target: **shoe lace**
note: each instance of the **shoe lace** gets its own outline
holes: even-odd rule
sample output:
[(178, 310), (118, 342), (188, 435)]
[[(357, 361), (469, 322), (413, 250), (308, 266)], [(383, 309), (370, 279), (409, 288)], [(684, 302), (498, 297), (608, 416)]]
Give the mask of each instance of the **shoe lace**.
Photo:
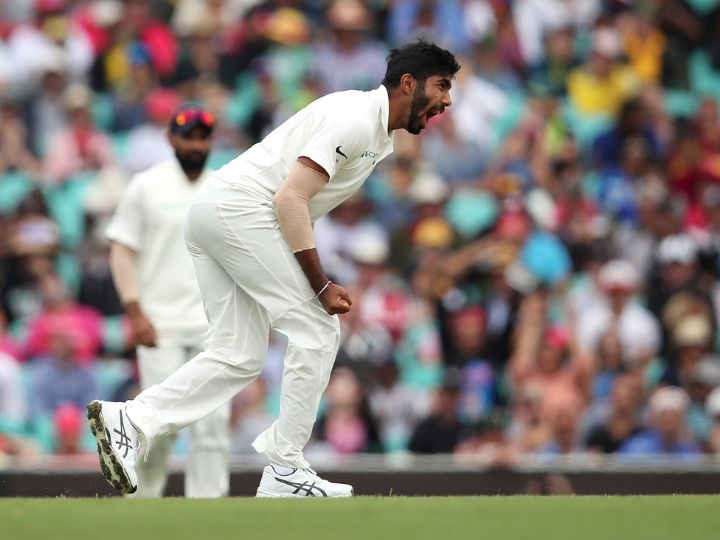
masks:
[(309, 467), (304, 469), (303, 469), (306, 473), (318, 479), (320, 479), (319, 475), (313, 469)]

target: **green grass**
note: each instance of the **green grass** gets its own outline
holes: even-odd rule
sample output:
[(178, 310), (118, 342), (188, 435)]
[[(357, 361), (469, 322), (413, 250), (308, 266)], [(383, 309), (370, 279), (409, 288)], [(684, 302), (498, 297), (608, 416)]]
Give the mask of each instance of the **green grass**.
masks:
[(171, 539), (176, 540), (269, 540), (273, 539), (296, 540), (383, 540), (525, 539), (530, 540), (708, 540), (720, 538), (720, 496), (608, 497), (561, 497), (358, 498), (345, 500), (261, 500), (238, 498), (215, 500), (168, 499), (147, 501), (115, 499), (0, 499), (0, 537), (4, 540), (115, 540)]

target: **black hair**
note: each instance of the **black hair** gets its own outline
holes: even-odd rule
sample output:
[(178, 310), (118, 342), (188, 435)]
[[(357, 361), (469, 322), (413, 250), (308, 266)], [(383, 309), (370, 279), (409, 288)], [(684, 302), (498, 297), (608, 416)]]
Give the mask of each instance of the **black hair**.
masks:
[(387, 58), (387, 69), (382, 84), (388, 88), (395, 88), (399, 86), (401, 77), (405, 74), (410, 74), (417, 80), (424, 83), (428, 77), (435, 75), (447, 76), (452, 78), (460, 68), (454, 56), (451, 52), (423, 39), (418, 40), (391, 50)]

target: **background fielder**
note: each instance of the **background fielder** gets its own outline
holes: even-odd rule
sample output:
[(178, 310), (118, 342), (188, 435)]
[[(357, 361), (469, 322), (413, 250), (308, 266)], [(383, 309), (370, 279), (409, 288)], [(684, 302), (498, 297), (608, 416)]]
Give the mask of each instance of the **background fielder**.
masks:
[[(137, 354), (142, 389), (159, 383), (202, 350), (207, 324), (200, 292), (191, 260), (184, 243), (183, 234), (189, 205), (208, 173), (204, 167), (210, 148), (214, 119), (206, 110), (188, 105), (174, 115), (169, 128), (168, 139), (175, 152), (175, 157), (136, 175), (130, 183), (107, 230), (107, 236), (112, 241), (111, 266), (113, 277), (138, 340)], [(185, 494), (189, 497), (218, 497), (227, 495), (228, 489), (229, 404), (220, 407), (208, 416), (190, 427), (190, 447), (185, 476)], [(168, 434), (154, 439), (147, 459), (138, 464), (139, 496), (160, 497), (166, 484), (168, 459), (177, 435)]]

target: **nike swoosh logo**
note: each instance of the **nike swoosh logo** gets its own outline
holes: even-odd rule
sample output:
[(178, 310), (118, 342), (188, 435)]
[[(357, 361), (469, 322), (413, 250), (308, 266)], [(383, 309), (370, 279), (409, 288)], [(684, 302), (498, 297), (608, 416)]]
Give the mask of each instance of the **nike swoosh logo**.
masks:
[(337, 155), (338, 154), (346, 159), (348, 159), (346, 155), (341, 151), (341, 146), (338, 146), (335, 151), (336, 151)]

